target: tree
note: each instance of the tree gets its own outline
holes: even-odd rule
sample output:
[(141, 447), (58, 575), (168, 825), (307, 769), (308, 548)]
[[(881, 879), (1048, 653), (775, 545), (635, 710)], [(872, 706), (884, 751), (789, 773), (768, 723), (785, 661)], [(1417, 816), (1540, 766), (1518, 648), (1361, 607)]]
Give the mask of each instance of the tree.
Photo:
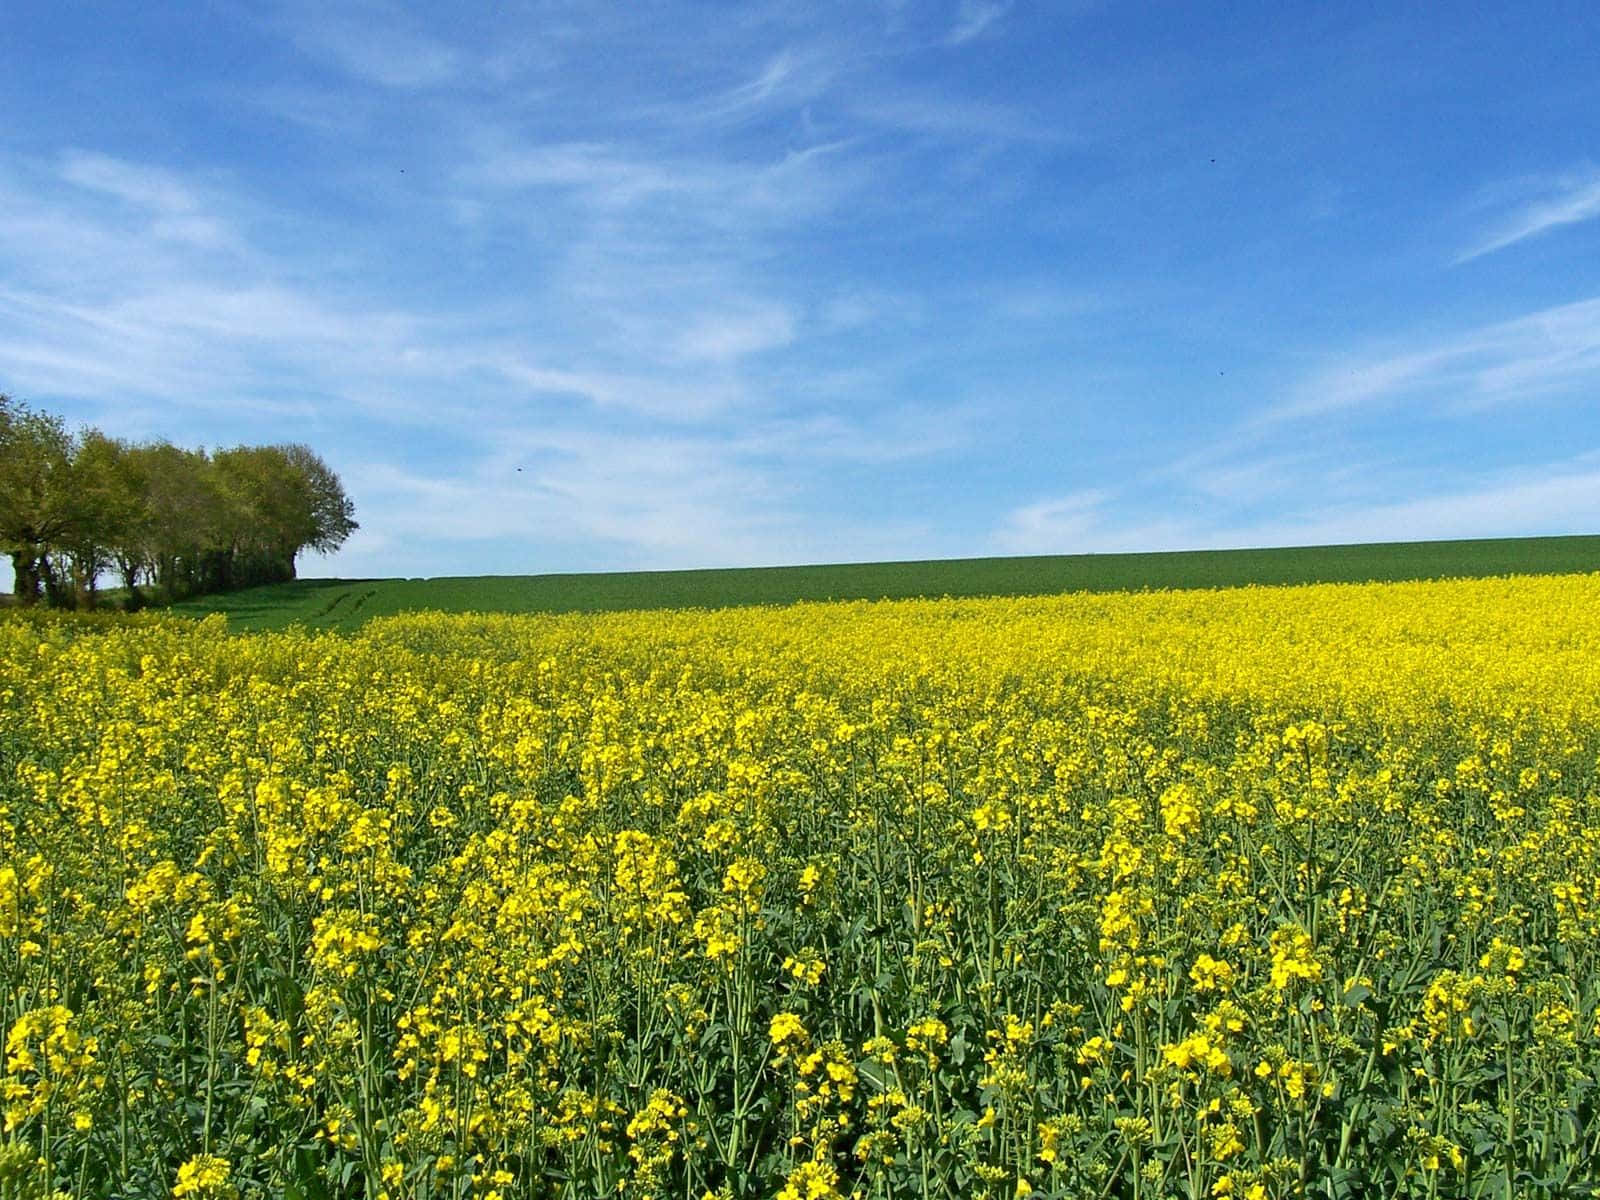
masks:
[(168, 600), (181, 598), (202, 590), (202, 556), (218, 539), (223, 522), (223, 502), (214, 481), (210, 460), (203, 451), (188, 451), (165, 441), (138, 446), (133, 453), (146, 481), (147, 522), (144, 555), (152, 581)]
[(58, 585), (48, 557), (71, 526), (72, 517), (70, 467), (72, 442), (59, 418), (34, 411), (0, 393), (0, 548), (10, 555), (15, 575), (15, 592), (19, 605), (37, 604), (43, 586), (49, 585), (53, 596)]
[[(301, 443), (276, 447), (298, 473), (305, 506), (301, 537), (294, 551), (295, 555), (306, 549), (328, 554), (336, 550), (360, 527), (354, 518), (354, 505), (345, 493), (340, 479), (319, 456)], [(294, 569), (291, 556), (291, 578)]]
[(217, 453), (212, 460), (223, 502), (223, 523), (214, 568), (217, 587), (225, 588), (283, 581), (293, 577), (293, 557), (303, 509), (295, 472), (277, 447), (238, 447)]
[(338, 548), (357, 527), (351, 505), (336, 474), (305, 445), (291, 444), (252, 447), (242, 446), (215, 453), (211, 462), (222, 505), (218, 542), (208, 560), (206, 587), (229, 588), (294, 579), (296, 557), (307, 548), (325, 552)]
[(151, 539), (150, 481), (138, 447), (118, 442), (119, 451), (111, 464), (112, 488), (121, 499), (121, 518), (110, 539), (109, 551), (112, 564), (120, 576), (126, 594), (124, 605), (130, 611), (136, 611), (144, 606), (144, 598), (139, 589), (140, 577), (148, 577), (148, 550)]
[[(65, 555), (72, 593), (78, 608), (93, 608), (96, 602), (98, 578), (103, 571), (126, 564), (125, 549), (138, 536), (144, 513), (143, 481), (134, 470), (129, 446), (94, 429), (85, 429), (73, 442), (69, 467), (68, 524), (60, 539)], [(136, 570), (130, 573), (124, 566), (122, 574), (129, 591), (130, 607), (138, 607)]]

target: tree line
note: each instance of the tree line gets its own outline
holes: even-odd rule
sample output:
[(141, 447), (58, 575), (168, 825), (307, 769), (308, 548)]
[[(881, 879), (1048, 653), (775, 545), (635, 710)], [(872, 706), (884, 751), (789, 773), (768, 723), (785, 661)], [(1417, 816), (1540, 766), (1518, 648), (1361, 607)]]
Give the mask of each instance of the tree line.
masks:
[(71, 433), (61, 419), (0, 394), (0, 549), (11, 555), (17, 604), (93, 609), (102, 575), (120, 578), (126, 607), (136, 609), (152, 598), (168, 600), (294, 579), (296, 557), (304, 550), (331, 552), (359, 527), (338, 477), (307, 445), (291, 444), (189, 450), (167, 442), (129, 443), (88, 427)]

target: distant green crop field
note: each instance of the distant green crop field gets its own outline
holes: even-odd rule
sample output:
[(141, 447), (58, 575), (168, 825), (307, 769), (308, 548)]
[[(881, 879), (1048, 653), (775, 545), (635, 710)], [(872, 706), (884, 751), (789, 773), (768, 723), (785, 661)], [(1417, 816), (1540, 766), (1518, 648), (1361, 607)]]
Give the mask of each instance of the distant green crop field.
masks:
[(1128, 591), (1589, 572), (1600, 570), (1600, 535), (1211, 551), (994, 558), (680, 571), (362, 580), (308, 579), (178, 604), (172, 611), (190, 615), (225, 612), (232, 628), (245, 632), (293, 625), (351, 631), (375, 617), (413, 611), (524, 613), (722, 607), (832, 600), (1039, 595), (1083, 591)]

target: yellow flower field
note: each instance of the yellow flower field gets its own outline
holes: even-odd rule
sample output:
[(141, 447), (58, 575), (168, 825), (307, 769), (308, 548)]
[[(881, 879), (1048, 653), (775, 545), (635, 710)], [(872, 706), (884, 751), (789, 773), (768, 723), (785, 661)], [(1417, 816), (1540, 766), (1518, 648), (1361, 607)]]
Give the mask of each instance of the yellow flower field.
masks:
[(560, 617), (398, 617), (349, 637), (295, 633), (229, 637), (220, 621), (12, 619), (0, 624), (0, 976), (4, 1006), (0, 1196), (296, 1197), (1143, 1197), (1575, 1196), (1600, 1175), (1600, 575), (1460, 582)]

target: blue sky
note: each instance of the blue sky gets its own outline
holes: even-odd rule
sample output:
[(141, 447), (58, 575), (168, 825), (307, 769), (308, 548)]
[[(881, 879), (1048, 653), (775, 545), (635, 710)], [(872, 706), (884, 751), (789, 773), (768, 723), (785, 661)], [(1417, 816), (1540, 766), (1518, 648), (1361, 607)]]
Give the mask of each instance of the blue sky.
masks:
[(1003, 3), (972, 0), (717, 4), (657, 0), (441, 6), (268, 0), (101, 5), (9, 0), (0, 41), (0, 392), (122, 436), (207, 446), (304, 440), (341, 474), (363, 527), (342, 552), (301, 564), (304, 574), (424, 576), (1186, 548), (1600, 531), (1600, 11), (1593, 4)]

